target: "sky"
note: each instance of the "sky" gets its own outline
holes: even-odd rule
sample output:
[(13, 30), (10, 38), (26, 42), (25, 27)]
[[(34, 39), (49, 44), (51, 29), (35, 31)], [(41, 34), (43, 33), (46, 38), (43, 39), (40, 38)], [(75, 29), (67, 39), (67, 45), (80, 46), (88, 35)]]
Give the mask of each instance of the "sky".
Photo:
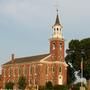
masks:
[(28, 56), (37, 55), (50, 52), (49, 51), (49, 39), (51, 38), (52, 34), (52, 27), (55, 22), (56, 14), (56, 8), (58, 8), (59, 12), (60, 21), (63, 26), (63, 34), (65, 41), (65, 48), (68, 48), (68, 44), (70, 40), (75, 39), (81, 39), (90, 37), (90, 0), (0, 0), (0, 66), (10, 60), (12, 52), (13, 53), (15, 54), (15, 57), (24, 57)]

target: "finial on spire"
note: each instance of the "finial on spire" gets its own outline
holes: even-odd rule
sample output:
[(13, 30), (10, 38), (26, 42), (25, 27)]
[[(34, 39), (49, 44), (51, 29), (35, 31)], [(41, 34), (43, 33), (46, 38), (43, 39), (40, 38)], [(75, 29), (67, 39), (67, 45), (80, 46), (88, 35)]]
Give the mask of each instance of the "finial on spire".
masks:
[(56, 9), (57, 13), (58, 15), (58, 9)]

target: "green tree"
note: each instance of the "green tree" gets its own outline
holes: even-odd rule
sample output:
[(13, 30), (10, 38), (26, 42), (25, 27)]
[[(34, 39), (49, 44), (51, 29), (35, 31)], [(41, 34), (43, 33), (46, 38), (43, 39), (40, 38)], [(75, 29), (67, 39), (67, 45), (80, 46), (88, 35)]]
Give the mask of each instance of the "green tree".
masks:
[(55, 85), (54, 88), (54, 90), (68, 90), (68, 87), (63, 85)]
[(22, 77), (19, 77), (18, 83), (18, 87), (19, 89), (24, 90), (26, 87), (27, 83), (26, 82), (26, 78), (24, 76), (20, 76)]
[(74, 80), (75, 81), (74, 69), (69, 66), (71, 65), (68, 65), (68, 67), (67, 71), (68, 69), (67, 74), (67, 82), (70, 87), (71, 82), (72, 84)]
[(53, 86), (51, 81), (47, 81), (49, 82), (46, 82), (45, 89), (46, 90), (53, 90)]
[(71, 40), (69, 43), (69, 49), (66, 50), (67, 54), (66, 58), (66, 62), (68, 62), (72, 63), (73, 67), (77, 70), (80, 69), (81, 53), (80, 44), (80, 41), (78, 40)]
[(13, 90), (13, 87), (14, 83), (12, 82), (7, 82), (5, 85), (5, 89), (8, 90)]
[(90, 38), (85, 38), (87, 39), (84, 39), (80, 41), (81, 47), (83, 49), (84, 49), (85, 56), (84, 57), (84, 78), (85, 76), (88, 81), (90, 78)]
[[(73, 66), (75, 69), (76, 70), (80, 70), (81, 60), (82, 58), (84, 62), (84, 76), (87, 80), (90, 79), (90, 38), (85, 38), (87, 39), (83, 39), (79, 41), (80, 40), (71, 40), (69, 43), (69, 49), (66, 50), (67, 54), (66, 59), (65, 57), (66, 61), (67, 62), (71, 62)], [(84, 52), (83, 57), (81, 53), (81, 52), (83, 51)], [(70, 74), (69, 76), (71, 77)]]

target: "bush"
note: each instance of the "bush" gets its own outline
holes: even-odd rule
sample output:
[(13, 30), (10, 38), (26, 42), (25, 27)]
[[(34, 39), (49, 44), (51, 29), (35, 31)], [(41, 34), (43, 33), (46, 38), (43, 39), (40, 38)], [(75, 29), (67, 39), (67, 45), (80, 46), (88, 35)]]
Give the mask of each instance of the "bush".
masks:
[(5, 89), (7, 90), (10, 89), (8, 90), (13, 90), (13, 87), (14, 83), (12, 82), (7, 82), (5, 85)]
[(51, 81), (47, 81), (49, 82), (46, 82), (45, 89), (46, 90), (53, 90), (53, 86)]
[(27, 83), (26, 82), (26, 78), (24, 76), (20, 76), (22, 77), (19, 77), (18, 84), (18, 88), (24, 90), (26, 87)]
[(54, 88), (54, 90), (68, 90), (68, 87), (63, 85), (55, 85)]

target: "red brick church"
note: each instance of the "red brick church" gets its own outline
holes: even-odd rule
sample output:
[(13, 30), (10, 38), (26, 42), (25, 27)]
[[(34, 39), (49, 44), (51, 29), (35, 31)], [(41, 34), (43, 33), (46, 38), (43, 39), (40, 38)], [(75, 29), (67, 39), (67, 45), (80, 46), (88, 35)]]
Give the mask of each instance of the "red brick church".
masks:
[(48, 39), (50, 40), (50, 52), (46, 54), (33, 56), (28, 57), (24, 57), (16, 58), (13, 53), (11, 58), (12, 59), (8, 62), (2, 65), (2, 72), (3, 86), (4, 88), (5, 83), (10, 81), (15, 83), (15, 84), (17, 83), (20, 76), (25, 76), (27, 81), (28, 85), (45, 85), (46, 82), (51, 81), (53, 84), (54, 85), (56, 84), (63, 85), (67, 84), (67, 65), (65, 61), (64, 54), (64, 45), (65, 47), (64, 41), (65, 43), (62, 33), (62, 26), (60, 22), (58, 13), (57, 11), (56, 19), (55, 23), (52, 28), (52, 38)]

